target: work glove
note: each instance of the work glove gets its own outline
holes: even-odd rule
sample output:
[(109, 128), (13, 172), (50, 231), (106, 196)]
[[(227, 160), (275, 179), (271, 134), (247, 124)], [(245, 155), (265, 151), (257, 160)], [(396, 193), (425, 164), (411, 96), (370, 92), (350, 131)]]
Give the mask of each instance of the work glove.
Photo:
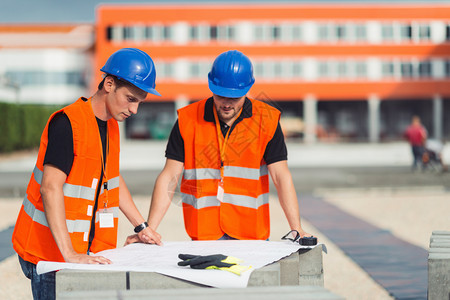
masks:
[(177, 263), (180, 266), (189, 266), (193, 269), (214, 269), (225, 270), (233, 273), (237, 275), (241, 275), (241, 273), (251, 268), (250, 266), (242, 266), (238, 264), (243, 261), (234, 257), (218, 254), (205, 256), (186, 254), (179, 254), (178, 257), (183, 260)]

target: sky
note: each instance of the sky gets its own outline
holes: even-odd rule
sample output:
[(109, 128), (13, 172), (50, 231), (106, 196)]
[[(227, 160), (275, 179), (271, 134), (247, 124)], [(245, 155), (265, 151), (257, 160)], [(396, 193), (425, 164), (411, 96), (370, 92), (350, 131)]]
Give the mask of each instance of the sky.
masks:
[(446, 3), (450, 5), (450, 0), (358, 0), (285, 0), (281, 1), (253, 0), (218, 0), (214, 1), (208, 0), (198, 0), (194, 1), (178, 0), (161, 0), (157, 1), (141, 0), (134, 0), (130, 1), (122, 0), (61, 0), (0, 0), (0, 24), (9, 24), (38, 23), (42, 24), (61, 23), (94, 23), (95, 19), (95, 7), (101, 3), (125, 3), (129, 4), (136, 3), (158, 3), (162, 4), (175, 3), (245, 3), (310, 3), (326, 5), (328, 3), (384, 3)]

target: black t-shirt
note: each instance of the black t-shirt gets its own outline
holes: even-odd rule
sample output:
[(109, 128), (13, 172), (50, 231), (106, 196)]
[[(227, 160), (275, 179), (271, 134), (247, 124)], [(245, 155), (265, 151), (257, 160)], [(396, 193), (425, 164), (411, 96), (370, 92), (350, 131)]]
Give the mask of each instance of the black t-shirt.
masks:
[[(70, 173), (72, 166), (74, 157), (73, 140), (73, 134), (70, 121), (67, 115), (62, 112), (55, 115), (50, 122), (48, 130), (48, 144), (44, 160), (44, 164), (50, 164), (55, 166), (68, 175)], [(106, 146), (107, 126), (107, 122), (96, 118), (102, 143), (103, 155), (106, 159)]]
[[(283, 160), (287, 160), (287, 150), (282, 130), (280, 124), (278, 123), (277, 128), (273, 137), (266, 147), (263, 157), (267, 165)], [(170, 159), (176, 160), (184, 163), (185, 156), (184, 149), (184, 141), (180, 132), (178, 120), (177, 120), (172, 129), (166, 149), (166, 157)], [(249, 118), (252, 117), (252, 104), (250, 100), (246, 98), (243, 106), (243, 110), (240, 116), (235, 121), (231, 127), (219, 120), (222, 133), (224, 138), (229, 129), (231, 134), (236, 125), (245, 118)], [(205, 105), (204, 120), (206, 121), (215, 123), (213, 111), (213, 99), (209, 98)]]

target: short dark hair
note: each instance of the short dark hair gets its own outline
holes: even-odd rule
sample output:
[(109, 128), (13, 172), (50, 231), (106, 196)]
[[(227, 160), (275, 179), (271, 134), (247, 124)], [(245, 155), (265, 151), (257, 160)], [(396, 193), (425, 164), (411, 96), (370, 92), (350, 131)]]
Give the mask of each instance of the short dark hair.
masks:
[(107, 74), (106, 73), (103, 79), (98, 85), (98, 90), (99, 90), (103, 89), (104, 85), (104, 84), (106, 77), (112, 77), (116, 86), (116, 89), (126, 86), (133, 86), (134, 88), (134, 85), (128, 82), (113, 75)]

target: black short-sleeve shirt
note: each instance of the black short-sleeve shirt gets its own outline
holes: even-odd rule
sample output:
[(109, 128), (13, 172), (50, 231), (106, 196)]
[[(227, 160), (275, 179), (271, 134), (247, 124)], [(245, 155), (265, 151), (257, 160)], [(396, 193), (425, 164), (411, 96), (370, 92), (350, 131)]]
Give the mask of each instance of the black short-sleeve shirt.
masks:
[[(287, 160), (287, 150), (282, 130), (280, 125), (278, 122), (277, 128), (273, 137), (266, 147), (263, 157), (267, 165), (283, 160)], [(180, 132), (178, 120), (177, 120), (172, 129), (166, 149), (166, 158), (184, 162), (184, 141)], [(231, 134), (236, 125), (245, 118), (249, 118), (252, 117), (252, 104), (250, 100), (246, 98), (243, 106), (243, 110), (240, 116), (235, 121), (231, 127), (220, 120), (220, 125), (222, 133), (225, 137), (229, 129)], [(213, 112), (213, 99), (209, 98), (206, 103), (204, 117), (205, 121), (213, 122), (215, 123)]]

